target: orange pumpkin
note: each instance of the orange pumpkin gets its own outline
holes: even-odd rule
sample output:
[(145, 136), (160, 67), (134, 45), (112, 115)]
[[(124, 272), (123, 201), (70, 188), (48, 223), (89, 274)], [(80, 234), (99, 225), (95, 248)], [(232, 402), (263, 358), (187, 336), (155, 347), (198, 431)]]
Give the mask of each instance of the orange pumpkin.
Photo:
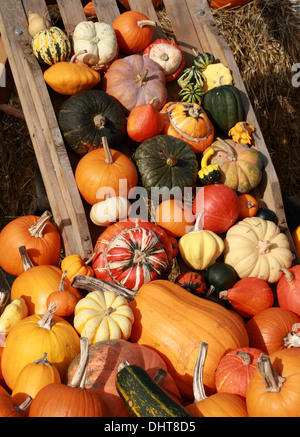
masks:
[(67, 271), (66, 275), (66, 279), (67, 277), (71, 283), (72, 281), (76, 275), (84, 275), (93, 277), (94, 276), (94, 272), (92, 267), (88, 265), (92, 260), (94, 256), (94, 254), (88, 259), (85, 262), (80, 255), (76, 254), (71, 254), (62, 259), (61, 264), (61, 270), (63, 271)]
[(74, 312), (77, 303), (79, 299), (75, 295), (72, 291), (64, 288), (64, 283), (66, 276), (67, 271), (64, 271), (61, 278), (58, 290), (50, 293), (46, 301), (47, 308), (52, 302), (57, 307), (56, 314), (57, 316), (66, 317), (71, 316)]
[(137, 106), (131, 110), (127, 119), (127, 132), (130, 138), (137, 142), (142, 142), (145, 140), (153, 137), (160, 134), (163, 128), (163, 120), (160, 113), (154, 109), (153, 104), (157, 98), (155, 98), (150, 101), (144, 105)]
[(219, 8), (224, 9), (232, 9), (237, 8), (251, 2), (253, 0), (209, 0), (209, 3), (212, 8), (217, 9)]
[(169, 199), (161, 202), (158, 206), (155, 213), (155, 218), (156, 224), (166, 231), (167, 234), (174, 237), (180, 237), (182, 236), (191, 230), (195, 220), (195, 218), (191, 208), (190, 208), (183, 202), (177, 199)]
[(247, 217), (251, 217), (255, 216), (258, 210), (258, 203), (255, 197), (247, 193), (242, 194), (238, 195), (238, 200), (240, 207), (239, 217), (237, 217), (241, 220)]
[(24, 404), (19, 406), (18, 406), (13, 398), (8, 392), (8, 391), (1, 386), (0, 387), (0, 417), (20, 417), (25, 416), (23, 408), (27, 409), (28, 406), (30, 401), (30, 398), (26, 400)]
[(181, 102), (167, 102), (161, 110), (164, 120), (164, 125), (162, 133), (166, 135), (170, 135), (184, 140), (192, 149), (197, 154), (202, 153), (205, 149), (209, 147), (213, 141), (214, 137), (214, 128), (206, 113), (201, 106), (195, 103)]

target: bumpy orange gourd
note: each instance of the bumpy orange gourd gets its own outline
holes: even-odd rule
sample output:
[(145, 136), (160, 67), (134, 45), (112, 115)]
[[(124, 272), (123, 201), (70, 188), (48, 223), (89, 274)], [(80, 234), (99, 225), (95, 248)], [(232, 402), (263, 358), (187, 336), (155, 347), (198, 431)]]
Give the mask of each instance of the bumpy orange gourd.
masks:
[(67, 271), (66, 277), (72, 282), (72, 281), (76, 275), (84, 275), (93, 277), (94, 276), (94, 272), (91, 266), (87, 265), (93, 260), (94, 254), (88, 259), (87, 260), (83, 260), (81, 256), (77, 254), (72, 254), (63, 258), (61, 262), (61, 270), (63, 271)]

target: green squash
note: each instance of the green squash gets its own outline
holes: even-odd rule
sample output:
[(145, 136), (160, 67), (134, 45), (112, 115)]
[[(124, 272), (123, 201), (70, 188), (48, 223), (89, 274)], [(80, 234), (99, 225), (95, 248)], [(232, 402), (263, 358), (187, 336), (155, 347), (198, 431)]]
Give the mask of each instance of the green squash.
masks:
[(184, 88), (190, 84), (194, 84), (200, 87), (201, 89), (205, 84), (205, 78), (201, 72), (194, 66), (193, 66), (183, 70), (183, 72), (177, 81), (179, 86), (182, 88)]
[(198, 166), (196, 155), (188, 144), (184, 141), (178, 138), (168, 135), (159, 135), (146, 140), (137, 147), (132, 157), (135, 164), (138, 170), (142, 185), (152, 197), (154, 188), (158, 190), (162, 198), (169, 198), (170, 194), (170, 190), (174, 191), (179, 190), (183, 196), (185, 187), (192, 187), (196, 183)]
[(56, 63), (69, 60), (71, 53), (71, 45), (68, 37), (65, 32), (56, 26), (53, 26), (48, 29), (43, 30), (34, 35), (31, 44), (34, 55), (37, 57), (38, 61), (44, 64), (50, 65), (50, 66)]
[(115, 383), (119, 394), (129, 412), (132, 417), (190, 417), (186, 410), (178, 403), (173, 400), (148, 374), (143, 368), (137, 365), (131, 365), (125, 361), (122, 365), (124, 366), (117, 372)]
[(196, 103), (200, 105), (201, 105), (201, 102), (204, 95), (204, 93), (203, 89), (196, 84), (192, 83), (190, 83), (190, 84), (180, 90), (178, 94), (182, 102)]
[(223, 134), (227, 135), (230, 129), (237, 123), (244, 120), (244, 107), (239, 89), (232, 85), (220, 85), (206, 92), (202, 100), (202, 106), (205, 111), (212, 122), (216, 130), (218, 130)]
[(277, 226), (278, 224), (278, 218), (274, 211), (264, 207), (260, 207), (262, 208), (259, 208), (256, 214), (256, 217), (259, 217), (265, 220), (268, 220), (274, 222)]
[(215, 62), (215, 58), (212, 54), (207, 52), (202, 52), (204, 53), (198, 53), (193, 62), (193, 65), (201, 71), (201, 72), (204, 71), (209, 64), (213, 64)]
[(112, 97), (103, 91), (99, 90), (90, 90), (77, 93), (68, 98), (62, 105), (58, 114), (58, 120), (61, 131), (66, 142), (77, 154), (83, 155), (89, 151), (102, 146), (102, 138), (106, 137), (110, 147), (117, 147), (124, 136), (126, 132), (126, 117), (119, 103)]
[(207, 268), (205, 272), (205, 278), (207, 283), (210, 288), (209, 295), (213, 292), (219, 293), (219, 292), (233, 287), (233, 286), (237, 280), (237, 274), (232, 266), (223, 262), (216, 262), (216, 263)]

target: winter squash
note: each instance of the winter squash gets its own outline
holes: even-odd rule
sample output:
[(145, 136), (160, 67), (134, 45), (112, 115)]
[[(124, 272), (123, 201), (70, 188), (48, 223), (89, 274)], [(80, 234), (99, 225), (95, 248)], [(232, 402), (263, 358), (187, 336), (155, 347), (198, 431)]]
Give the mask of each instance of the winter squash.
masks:
[(265, 220), (268, 220), (274, 222), (277, 226), (278, 224), (278, 218), (276, 214), (273, 210), (270, 210), (269, 208), (263, 207), (259, 207), (256, 214), (256, 217), (259, 217)]
[(185, 66), (185, 61), (183, 53), (180, 47), (175, 43), (165, 39), (157, 39), (149, 44), (143, 51), (143, 56), (151, 58), (161, 66), (165, 74), (165, 78), (166, 82), (170, 82), (176, 79), (181, 73)]
[(169, 199), (171, 195), (183, 198), (184, 188), (194, 186), (196, 182), (198, 166), (196, 155), (186, 142), (181, 139), (166, 135), (159, 135), (142, 142), (136, 149), (133, 155), (133, 160), (138, 170), (142, 185), (147, 191), (151, 198), (154, 202), (160, 200), (159, 195), (161, 196), (161, 200)]
[(102, 70), (104, 68), (106, 69), (109, 64), (118, 57), (118, 45), (116, 35), (111, 25), (103, 22), (83, 21), (77, 24), (71, 36), (73, 51), (75, 53), (82, 53), (76, 57), (78, 61), (85, 64), (94, 69)]
[(76, 254), (73, 254), (66, 256), (62, 259), (61, 264), (61, 269), (63, 272), (66, 271), (66, 277), (71, 283), (76, 275), (81, 275), (94, 276), (94, 272), (92, 267), (87, 265), (93, 260), (94, 254), (88, 259), (84, 261), (80, 255)]
[(71, 316), (74, 312), (78, 299), (73, 292), (69, 290), (64, 288), (64, 282), (66, 277), (67, 271), (64, 271), (62, 274), (58, 290), (50, 293), (46, 301), (47, 308), (51, 303), (56, 306), (57, 310), (56, 311), (56, 316), (66, 317)]
[(128, 304), (127, 300), (123, 296), (119, 296), (113, 291), (107, 291), (101, 292), (96, 290), (89, 293), (77, 303), (75, 310), (75, 314), (73, 323), (75, 328), (81, 337), (86, 337), (90, 345), (102, 340), (122, 338), (126, 340), (130, 337), (131, 329), (134, 319), (132, 311)]
[(239, 122), (244, 120), (244, 108), (239, 89), (232, 85), (221, 85), (216, 87), (215, 87), (205, 93), (202, 102), (202, 107), (214, 125), (215, 129), (226, 135), (227, 135), (231, 128)]
[[(43, 314), (36, 314), (29, 316), (22, 320), (11, 330), (6, 339), (6, 342), (2, 357), (2, 370), (4, 379), (8, 387), (13, 390), (15, 383), (20, 372), (25, 365), (40, 358), (46, 352), (49, 361), (56, 366), (62, 380), (64, 379), (68, 366), (75, 356), (79, 354), (80, 347), (79, 342), (79, 337), (73, 326), (64, 319), (55, 315), (56, 306), (52, 306)], [(14, 357), (13, 361), (10, 357)]]
[(125, 197), (120, 196), (114, 197), (109, 197), (101, 201), (94, 204), (90, 210), (90, 217), (93, 223), (99, 226), (108, 226), (109, 224), (128, 217), (130, 210), (130, 204), (129, 200)]
[(178, 199), (166, 199), (161, 202), (156, 209), (155, 214), (155, 221), (159, 226), (165, 230), (168, 235), (175, 237), (181, 237), (192, 229), (195, 219), (191, 208), (186, 205), (185, 203)]
[(205, 83), (205, 79), (202, 73), (198, 68), (193, 65), (191, 67), (185, 68), (180, 76), (177, 81), (178, 85), (183, 89), (192, 84), (197, 86), (201, 89), (203, 88)]
[(257, 217), (250, 217), (242, 220), (232, 226), (227, 232), (224, 242), (225, 246), (224, 251), (224, 261), (229, 264), (234, 268), (241, 279), (247, 277), (256, 277), (264, 280), (270, 283), (276, 283), (283, 276), (282, 268), (291, 268), (293, 257), (287, 237), (274, 222)]
[(233, 78), (230, 69), (222, 63), (218, 62), (219, 63), (213, 63), (206, 66), (202, 73), (205, 79), (203, 87), (204, 94), (205, 93), (214, 88), (221, 85), (233, 85)]
[(61, 238), (58, 230), (50, 221), (52, 215), (49, 211), (45, 211), (41, 216), (27, 215), (19, 217), (9, 222), (2, 230), (0, 234), (0, 265), (6, 272), (14, 276), (18, 276), (25, 271), (23, 265), (19, 252), (19, 247), (25, 244), (29, 256), (34, 265), (43, 265), (47, 264), (56, 266), (59, 262), (61, 250)]
[(181, 102), (196, 103), (200, 105), (204, 94), (203, 90), (196, 84), (190, 83), (185, 87), (180, 90), (178, 94), (179, 97)]
[(215, 152), (208, 157), (208, 163), (212, 165), (218, 165), (220, 170), (220, 177), (219, 182), (225, 184), (239, 193), (247, 193), (258, 186), (261, 180), (262, 176), (263, 161), (259, 152), (255, 149), (245, 145), (237, 143), (230, 139), (224, 140), (218, 137), (204, 153), (204, 157), (211, 149)]
[(188, 271), (186, 272), (180, 273), (176, 278), (175, 282), (178, 286), (179, 285), (192, 294), (204, 296), (207, 290), (207, 285), (206, 283), (204, 274), (201, 272)]
[(297, 406), (300, 397), (299, 386), (300, 377), (299, 368), (300, 350), (296, 348), (292, 349), (280, 350), (268, 355), (262, 354), (257, 363), (258, 368), (254, 374), (248, 386), (246, 401), (248, 413), (250, 417), (299, 417), (299, 410)]
[[(15, 383), (12, 391), (12, 395), (17, 405), (19, 405), (24, 402), (29, 395), (33, 400), (38, 392), (46, 385), (52, 383), (61, 383), (61, 378), (56, 366), (51, 363), (47, 360), (47, 353), (44, 353), (39, 359), (29, 363), (24, 366), (20, 372)], [(28, 413), (27, 409), (25, 413)]]
[(51, 21), (47, 16), (48, 16), (48, 11), (47, 11), (45, 19), (45, 23), (43, 18), (40, 14), (29, 11), (28, 14), (28, 30), (31, 37), (34, 37), (35, 34), (39, 32), (44, 30), (44, 26), (46, 25), (48, 29), (52, 26)]
[(244, 318), (250, 318), (261, 311), (268, 308), (272, 307), (274, 300), (273, 293), (267, 282), (262, 279), (254, 277), (246, 277), (236, 282), (233, 287), (219, 292), (219, 297), (222, 299), (228, 300), (236, 311)]
[(62, 61), (52, 65), (52, 66), (45, 70), (44, 74), (44, 78), (47, 84), (56, 92), (63, 95), (72, 95), (78, 92), (91, 89), (99, 83), (101, 79), (100, 73), (91, 69), (87, 64), (75, 62), (78, 54), (74, 54), (69, 61)]
[(236, 223), (239, 215), (239, 206), (238, 197), (235, 191), (231, 188), (223, 184), (214, 183), (214, 184), (196, 188), (196, 195), (194, 200), (192, 209), (196, 217), (203, 212), (201, 222), (203, 229), (212, 231), (218, 234), (225, 232)]
[(300, 264), (294, 266), (289, 269), (282, 269), (284, 275), (280, 279), (276, 287), (276, 292), (279, 306), (288, 310), (292, 311), (300, 316)]
[(245, 400), (248, 386), (251, 379), (257, 368), (257, 362), (262, 352), (262, 351), (256, 348), (246, 347), (242, 347), (227, 352), (221, 359), (216, 370), (215, 377), (217, 393), (231, 393), (239, 396)]
[(160, 110), (166, 101), (167, 95), (167, 90), (165, 84), (165, 76), (161, 66), (151, 59), (137, 54), (133, 54), (114, 61), (104, 76), (102, 82), (102, 89), (109, 95), (115, 98), (121, 105), (124, 112), (128, 115), (131, 110), (135, 107), (149, 103), (152, 99), (156, 98), (153, 104), (154, 109)]
[(214, 63), (215, 61), (215, 56), (208, 52), (198, 52), (195, 50), (193, 50), (195, 57), (193, 61), (193, 65), (199, 70), (202, 72), (203, 71), (207, 68), (207, 66)]
[[(164, 389), (176, 399), (180, 402), (180, 395), (173, 379), (167, 369), (165, 362), (155, 350), (148, 347), (127, 341), (123, 339), (113, 340), (99, 341), (89, 347), (89, 357), (86, 370), (86, 376), (85, 385), (86, 391), (90, 391), (98, 394), (104, 401), (108, 409), (108, 414), (112, 417), (130, 417), (129, 413), (118, 393), (115, 383), (116, 375), (118, 371), (118, 365), (125, 361), (141, 366), (153, 379), (161, 368), (167, 375), (160, 385)], [(68, 369), (67, 380), (70, 381), (78, 366), (79, 356), (73, 359)]]
[(136, 187), (138, 180), (138, 175), (137, 170), (133, 162), (123, 153), (117, 150), (110, 148), (108, 141), (105, 137), (102, 140), (103, 148), (98, 148), (89, 152), (82, 157), (78, 163), (75, 172), (75, 180), (80, 193), (87, 203), (93, 205), (109, 197), (123, 197), (127, 198), (129, 193), (132, 188)]
[(51, 383), (46, 385), (37, 393), (30, 406), (29, 417), (107, 417), (107, 409), (104, 403), (100, 397), (93, 393), (85, 390), (85, 370), (88, 360), (89, 351), (88, 346), (88, 342), (86, 338), (81, 337), (80, 342), (80, 362), (76, 373), (68, 385), (60, 383)]
[(253, 0), (231, 0), (229, 1), (225, 0), (210, 0), (209, 3), (212, 8), (217, 9), (215, 8), (228, 9), (232, 9), (237, 8), (252, 1)]
[(131, 110), (127, 119), (127, 132), (130, 138), (137, 142), (142, 142), (157, 135), (161, 134), (163, 127), (163, 120), (159, 111), (155, 110), (153, 105), (156, 99), (156, 97), (144, 105), (137, 106)]
[(156, 23), (140, 12), (131, 10), (120, 14), (113, 22), (112, 26), (115, 32), (121, 53), (130, 54), (134, 54), (143, 50), (151, 42), (153, 34), (153, 26), (156, 26)]
[(232, 138), (234, 142), (244, 144), (251, 145), (252, 141), (252, 136), (251, 136), (255, 129), (252, 125), (245, 121), (240, 121), (242, 122), (239, 122), (233, 127), (229, 130), (228, 135)]
[(249, 337), (249, 342), (250, 346), (260, 349), (266, 354), (270, 354), (277, 351), (291, 346), (293, 341), (294, 336), (297, 337), (296, 330), (297, 332), (297, 326), (300, 322), (300, 317), (295, 313), (280, 307), (270, 307), (258, 313), (249, 320), (247, 322), (245, 326)]
[(237, 280), (237, 275), (233, 267), (223, 262), (220, 261), (215, 263), (208, 267), (205, 271), (205, 279), (209, 287), (208, 292), (209, 296), (213, 293), (217, 294), (222, 291), (228, 288), (233, 287)]
[(203, 341), (200, 346), (194, 371), (193, 380), (193, 384), (194, 402), (186, 406), (186, 411), (193, 417), (248, 417), (245, 400), (234, 394), (227, 392), (219, 392), (206, 396), (205, 389), (203, 382), (203, 372), (207, 354), (208, 344)]
[(119, 144), (126, 132), (126, 117), (119, 104), (106, 93), (100, 90), (89, 90), (79, 92), (65, 100), (61, 106), (58, 115), (58, 122), (64, 138), (68, 145), (79, 155), (83, 155), (92, 150), (102, 146), (103, 137), (106, 137), (110, 146)]
[(0, 385), (0, 417), (26, 417), (26, 416), (25, 412), (29, 405), (31, 401), (31, 399), (26, 399), (25, 403), (21, 404), (22, 405), (17, 405), (14, 399), (8, 391)]
[(214, 128), (206, 113), (200, 105), (196, 103), (180, 102), (167, 102), (161, 110), (164, 118), (164, 127), (162, 133), (168, 135), (184, 140), (196, 154), (203, 152), (206, 148), (210, 146), (214, 138)]
[(28, 309), (25, 301), (22, 297), (18, 297), (20, 298), (13, 299), (4, 309), (0, 316), (0, 335), (6, 337), (13, 327), (21, 320), (28, 316)]
[[(58, 267), (49, 265), (33, 266), (27, 252), (25, 247), (21, 245), (20, 250), (21, 258), (24, 265), (24, 272), (15, 279), (11, 288), (11, 299), (13, 300), (22, 297), (25, 301), (28, 311), (28, 315), (39, 314), (44, 314), (47, 310), (47, 298), (53, 291), (57, 291), (61, 280), (62, 270)], [(66, 278), (65, 279), (64, 288), (72, 291), (79, 300), (82, 297), (82, 293), (71, 285), (70, 281)]]
[(207, 356), (203, 382), (209, 395), (215, 391), (214, 373), (220, 359), (228, 349), (232, 349), (243, 346), (248, 346), (248, 337), (243, 322), (229, 311), (216, 303), (205, 299), (201, 299), (171, 281), (165, 280), (156, 280), (141, 287), (130, 305), (133, 311), (135, 319), (130, 340), (139, 344), (144, 344), (155, 349), (164, 359), (173, 378), (183, 397), (187, 399), (193, 399), (192, 384), (195, 363), (200, 343), (204, 341), (212, 345)]
[(250, 194), (248, 193), (243, 193), (238, 196), (238, 200), (240, 205), (239, 219), (243, 220), (242, 219), (255, 216), (258, 210), (258, 202), (256, 198)]

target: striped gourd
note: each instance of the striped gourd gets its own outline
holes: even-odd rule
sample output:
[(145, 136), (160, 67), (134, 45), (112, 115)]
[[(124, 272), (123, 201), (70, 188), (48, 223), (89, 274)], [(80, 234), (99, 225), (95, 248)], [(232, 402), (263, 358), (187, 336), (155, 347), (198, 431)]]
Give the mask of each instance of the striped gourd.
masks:
[(39, 62), (49, 65), (52, 65), (58, 62), (66, 61), (70, 58), (71, 52), (71, 45), (68, 37), (64, 31), (57, 27), (55, 25), (49, 29), (40, 31), (33, 37), (32, 42), (32, 49)]
[(197, 84), (191, 83), (190, 84), (180, 90), (180, 92), (178, 93), (180, 97), (182, 102), (196, 103), (201, 104), (201, 101), (204, 95), (204, 93), (203, 89), (198, 86)]
[(192, 83), (198, 85), (201, 89), (205, 84), (205, 78), (201, 72), (194, 66), (191, 67), (187, 68), (186, 68), (181, 75), (178, 80), (178, 84), (181, 88), (185, 88), (188, 85)]
[(205, 52), (201, 53), (198, 53), (193, 62), (193, 65), (202, 72), (203, 71), (204, 71), (209, 64), (213, 64), (215, 62), (215, 58), (214, 57), (211, 53)]

